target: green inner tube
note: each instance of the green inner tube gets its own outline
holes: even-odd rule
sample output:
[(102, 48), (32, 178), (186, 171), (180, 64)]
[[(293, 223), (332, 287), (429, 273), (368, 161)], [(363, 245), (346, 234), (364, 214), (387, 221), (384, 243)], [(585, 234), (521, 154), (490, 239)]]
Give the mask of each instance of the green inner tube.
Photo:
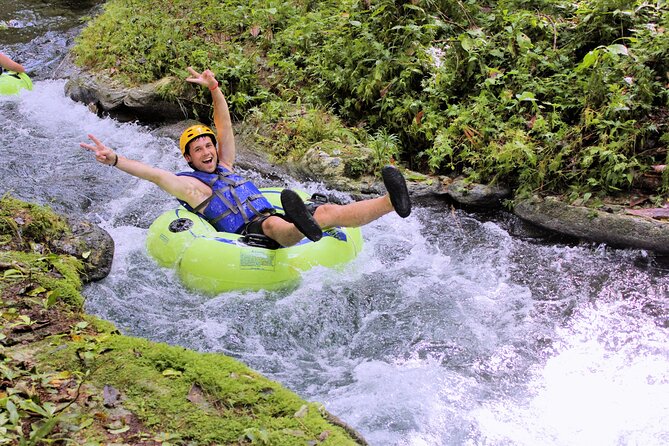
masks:
[(31, 79), (26, 73), (18, 73), (7, 71), (0, 74), (0, 95), (15, 95), (19, 94), (21, 90), (32, 90), (33, 86)]
[[(315, 266), (337, 267), (353, 260), (362, 249), (363, 239), (359, 228), (332, 228), (325, 231), (321, 240), (313, 242), (305, 238), (297, 244), (288, 248), (269, 249), (250, 242), (241, 235), (217, 231), (205, 220), (181, 207), (164, 213), (150, 225), (147, 236), (147, 250), (160, 266), (175, 268), (182, 282), (187, 288), (209, 294), (215, 294), (235, 290), (279, 289), (293, 286), (301, 279), (301, 273)], [(280, 201), (281, 188), (262, 188), (262, 193), (278, 211), (282, 211)], [(306, 202), (309, 196), (305, 192), (296, 191)]]

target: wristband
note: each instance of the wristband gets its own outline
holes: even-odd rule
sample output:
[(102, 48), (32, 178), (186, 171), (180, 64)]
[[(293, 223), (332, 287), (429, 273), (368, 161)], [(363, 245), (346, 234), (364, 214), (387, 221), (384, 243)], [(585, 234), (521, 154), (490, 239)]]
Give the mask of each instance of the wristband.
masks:
[(212, 92), (219, 88), (219, 84), (217, 81), (216, 84), (214, 87), (208, 87), (211, 92), (212, 90)]
[(115, 153), (116, 158), (115, 159), (115, 160), (111, 166), (111, 167), (115, 167), (117, 165), (119, 158), (118, 154)]

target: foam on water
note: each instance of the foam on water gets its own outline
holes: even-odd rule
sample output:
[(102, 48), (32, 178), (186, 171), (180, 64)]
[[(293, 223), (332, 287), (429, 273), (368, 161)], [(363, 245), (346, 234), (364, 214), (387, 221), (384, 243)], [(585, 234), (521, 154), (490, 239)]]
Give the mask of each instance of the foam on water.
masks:
[[(359, 430), (373, 445), (669, 445), (669, 343), (667, 335), (669, 280), (666, 270), (654, 269), (647, 253), (588, 246), (545, 245), (513, 238), (500, 223), (479, 221), (462, 211), (420, 205), (405, 221), (391, 214), (363, 228), (365, 246), (359, 257), (339, 270), (316, 268), (305, 273), (299, 287), (277, 292), (233, 292), (211, 298), (183, 289), (173, 270), (158, 268), (143, 248), (147, 227), (156, 216), (176, 203), (157, 187), (100, 164), (78, 145), (91, 132), (126, 156), (173, 171), (186, 168), (173, 140), (155, 137), (143, 126), (101, 119), (63, 95), (63, 81), (43, 81), (17, 98), (0, 98), (0, 143), (5, 157), (0, 165), (0, 188), (22, 198), (52, 205), (55, 209), (79, 213), (100, 223), (114, 237), (116, 249), (110, 277), (85, 287), (87, 311), (114, 322), (123, 332), (198, 350), (230, 354), (308, 399), (325, 403), (327, 409)], [(300, 185), (292, 180), (290, 185), (327, 193), (319, 184)]]
[(533, 368), (528, 384), (528, 392), (521, 404), (510, 405), (508, 401), (499, 401), (485, 406), (476, 412), (476, 418), (491, 444), (618, 445), (666, 445), (669, 439), (669, 339), (666, 328), (658, 327), (655, 321), (641, 313), (630, 309), (629, 304), (616, 301), (596, 304), (581, 311), (566, 327), (556, 330), (558, 341), (545, 364)]

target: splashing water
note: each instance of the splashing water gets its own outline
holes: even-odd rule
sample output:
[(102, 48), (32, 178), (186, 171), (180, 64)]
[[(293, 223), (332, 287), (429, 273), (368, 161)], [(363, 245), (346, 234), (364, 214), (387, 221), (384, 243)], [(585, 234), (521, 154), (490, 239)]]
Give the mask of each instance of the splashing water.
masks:
[[(615, 250), (602, 246), (548, 245), (512, 237), (500, 222), (482, 222), (464, 212), (449, 210), (443, 203), (419, 205), (408, 220), (390, 214), (362, 229), (366, 244), (359, 257), (339, 271), (319, 268), (306, 272), (298, 287), (280, 292), (234, 292), (210, 298), (184, 290), (172, 270), (159, 268), (147, 255), (143, 244), (150, 221), (176, 203), (157, 187), (100, 164), (78, 145), (91, 132), (126, 156), (172, 171), (187, 169), (173, 140), (153, 136), (146, 127), (99, 118), (63, 96), (63, 81), (37, 81), (34, 90), (15, 98), (0, 98), (1, 145), (0, 186), (19, 198), (48, 204), (59, 211), (83, 214), (109, 231), (117, 246), (110, 277), (85, 287), (87, 311), (114, 322), (124, 333), (208, 352), (231, 355), (310, 400), (323, 402), (329, 410), (356, 428), (372, 445), (669, 445), (669, 274), (643, 251)], [(301, 187), (313, 192), (323, 187), (307, 183)]]

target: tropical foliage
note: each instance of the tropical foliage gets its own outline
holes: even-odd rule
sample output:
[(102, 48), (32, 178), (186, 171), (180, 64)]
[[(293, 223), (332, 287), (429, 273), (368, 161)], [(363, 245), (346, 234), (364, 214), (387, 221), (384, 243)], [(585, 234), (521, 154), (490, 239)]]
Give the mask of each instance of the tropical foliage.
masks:
[[(306, 115), (319, 119), (321, 113), (335, 114), (345, 134), (374, 149), (380, 158), (397, 158), (416, 170), (438, 173), (464, 173), (479, 181), (503, 180), (522, 191), (608, 191), (631, 188), (639, 174), (667, 161), (669, 89), (669, 7), (666, 2), (584, 0), (576, 2), (507, 0), (483, 3), (471, 0), (353, 1), (257, 1), (110, 0), (105, 13), (92, 21), (82, 34), (76, 49), (80, 63), (136, 84), (169, 76), (184, 77), (186, 66), (211, 67), (221, 80), (236, 117), (261, 116), (278, 129), (277, 141), (294, 141), (280, 129), (298, 127), (295, 116), (305, 119), (304, 113), (276, 114), (270, 110), (313, 110)], [(168, 94), (177, 99), (188, 87), (179, 82)]]

